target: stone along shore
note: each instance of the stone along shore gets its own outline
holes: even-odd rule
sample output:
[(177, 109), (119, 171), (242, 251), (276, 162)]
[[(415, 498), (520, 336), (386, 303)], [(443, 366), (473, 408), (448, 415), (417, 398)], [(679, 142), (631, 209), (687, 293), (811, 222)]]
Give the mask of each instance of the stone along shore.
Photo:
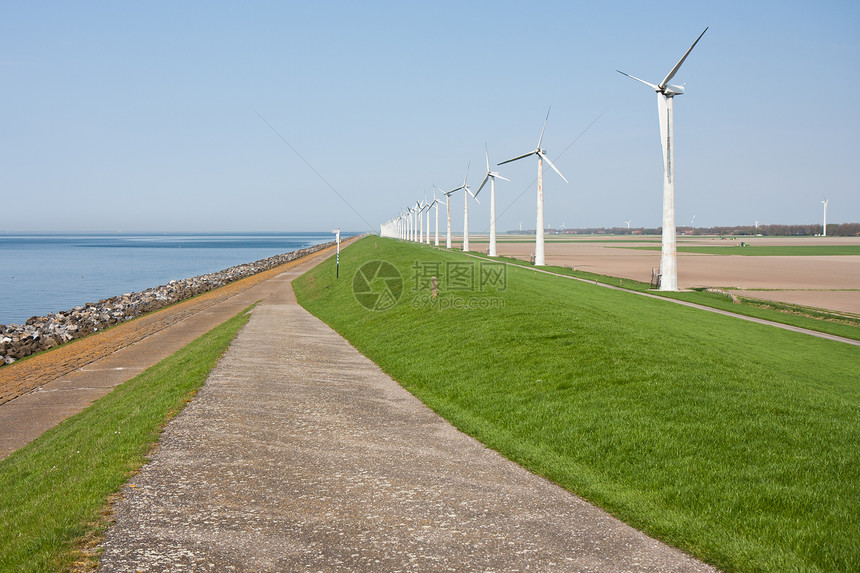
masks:
[(236, 266), (217, 272), (176, 281), (136, 293), (130, 293), (79, 306), (67, 311), (62, 311), (28, 319), (23, 325), (14, 324), (0, 325), (0, 365), (10, 364), (18, 359), (37, 353), (175, 303), (209, 291), (235, 281), (270, 269), (331, 246), (333, 241)]

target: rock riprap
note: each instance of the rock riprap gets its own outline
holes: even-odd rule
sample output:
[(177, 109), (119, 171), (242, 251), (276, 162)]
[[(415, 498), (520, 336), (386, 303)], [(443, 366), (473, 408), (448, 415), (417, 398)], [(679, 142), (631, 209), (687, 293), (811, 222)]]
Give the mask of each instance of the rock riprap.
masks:
[(14, 324), (0, 325), (0, 365), (5, 365), (35, 353), (50, 349), (59, 345), (175, 303), (209, 291), (235, 281), (273, 268), (331, 246), (333, 241), (225, 269), (221, 271), (170, 282), (138, 293), (129, 293), (75, 307), (73, 309), (30, 318), (22, 325)]

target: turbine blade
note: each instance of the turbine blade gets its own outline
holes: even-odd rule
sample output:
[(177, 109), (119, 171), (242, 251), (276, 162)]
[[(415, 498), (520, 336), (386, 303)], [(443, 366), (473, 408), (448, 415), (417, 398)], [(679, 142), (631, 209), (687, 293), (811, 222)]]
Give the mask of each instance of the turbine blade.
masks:
[(485, 185), (489, 179), (490, 175), (489, 171), (487, 175), (486, 174), (475, 194), (476, 197), (477, 195)]
[(508, 160), (502, 161), (496, 165), (500, 165), (512, 162), (535, 154), (536, 152), (537, 151), (532, 151), (527, 153), (513, 158)]
[(655, 90), (659, 90), (660, 88), (656, 85), (636, 77), (619, 70), (615, 70), (619, 73), (630, 78), (640, 82), (650, 87)]
[(485, 155), (486, 159), (487, 171), (488, 173), (490, 170), (490, 168), (488, 156), (488, 151), (486, 141), (485, 143)]
[(467, 187), (466, 186), (466, 191), (470, 194), (477, 203), (480, 203), (476, 195), (478, 194), (473, 194), (469, 188)]
[(551, 109), (551, 105), (548, 110), (546, 118), (540, 135), (539, 140), (537, 147), (538, 151), (541, 147), (542, 137), (543, 137), (545, 129)]
[(672, 78), (676, 73), (684, 62), (687, 57), (698, 42), (704, 34), (708, 29), (707, 26), (705, 29), (684, 55), (672, 69), (662, 82), (658, 86), (661, 90), (665, 88), (667, 84)]
[(549, 159), (544, 153), (540, 153), (541, 156), (554, 171), (556, 171), (566, 183), (569, 183), (559, 170), (556, 167)]
[(495, 178), (502, 179), (502, 180), (510, 182), (511, 180), (506, 178), (502, 176), (497, 173), (496, 173), (492, 176)]

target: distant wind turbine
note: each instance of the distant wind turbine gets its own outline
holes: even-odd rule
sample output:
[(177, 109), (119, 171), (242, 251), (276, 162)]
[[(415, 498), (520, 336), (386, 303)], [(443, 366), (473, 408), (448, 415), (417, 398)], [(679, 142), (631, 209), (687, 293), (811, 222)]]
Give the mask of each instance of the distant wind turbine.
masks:
[(451, 223), (450, 200), (450, 194), (454, 191), (450, 192), (444, 192), (440, 189), (434, 185), (434, 188), (439, 190), (441, 194), (445, 196), (446, 198), (444, 202), (440, 200), (442, 202), (446, 205), (447, 222), (446, 241), (446, 248), (451, 249), (452, 238), (451, 237)]
[(568, 182), (561, 173), (552, 163), (546, 155), (545, 150), (541, 149), (542, 139), (549, 116), (549, 109), (542, 129), (536, 149), (508, 160), (502, 161), (498, 165), (509, 163), (515, 161), (534, 155), (538, 157), (537, 201), (536, 243), (535, 246), (535, 266), (545, 266), (544, 226), (543, 191), (543, 161), (545, 161), (555, 172), (559, 174), (566, 183)]
[(821, 202), (823, 206), (823, 231), (822, 236), (826, 237), (827, 214), (827, 208), (829, 201), (826, 197)]
[(489, 179), (490, 183), (491, 196), (490, 213), (490, 233), (489, 256), (493, 257), (497, 256), (496, 241), (496, 226), (495, 203), (495, 179), (498, 178), (506, 181), (510, 181), (496, 172), (491, 171), (488, 156), (488, 151), (485, 143), (485, 152), (487, 171), (481, 184), (475, 194), (476, 201), (478, 195)]
[(424, 210), (427, 214), (427, 231), (424, 235), (424, 242), (430, 245), (430, 208), (432, 205), (428, 203), (426, 197), (424, 200)]
[(627, 225), (627, 229), (630, 229), (630, 225), (632, 220), (629, 220), (625, 221), (626, 224)]
[(464, 225), (462, 249), (464, 251), (469, 251), (469, 234), (468, 225), (469, 221), (468, 214), (468, 199), (470, 195), (477, 201), (476, 197), (472, 194), (469, 186), (467, 182), (468, 174), (470, 163), (467, 166), (466, 174), (464, 178), (464, 183), (445, 194), (449, 196), (453, 193), (459, 190), (464, 190)]
[(684, 87), (668, 84), (708, 28), (707, 27), (661, 82), (656, 85), (618, 70), (618, 72), (650, 87), (656, 91), (658, 96), (658, 112), (660, 127), (664, 167), (663, 215), (662, 240), (661, 277), (660, 290), (669, 291), (677, 291), (677, 262), (674, 187), (674, 159), (673, 134), (674, 130), (673, 111), (673, 97), (684, 93)]
[(421, 201), (417, 201), (415, 208), (418, 220), (418, 235), (417, 242), (422, 243), (423, 241), (423, 215), (424, 207)]
[(434, 246), (439, 246), (439, 206), (440, 200), (436, 197), (434, 188), (434, 198), (431, 204), (431, 207), (435, 207), (435, 225)]

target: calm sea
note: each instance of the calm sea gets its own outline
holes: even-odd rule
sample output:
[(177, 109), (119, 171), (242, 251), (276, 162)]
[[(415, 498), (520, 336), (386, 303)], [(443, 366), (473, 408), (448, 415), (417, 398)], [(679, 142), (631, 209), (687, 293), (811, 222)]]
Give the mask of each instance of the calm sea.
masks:
[(0, 324), (22, 323), (32, 316), (39, 316), (130, 292), (137, 292), (176, 280), (208, 273), (333, 240), (332, 232), (315, 233), (247, 234), (36, 234), (0, 235)]

